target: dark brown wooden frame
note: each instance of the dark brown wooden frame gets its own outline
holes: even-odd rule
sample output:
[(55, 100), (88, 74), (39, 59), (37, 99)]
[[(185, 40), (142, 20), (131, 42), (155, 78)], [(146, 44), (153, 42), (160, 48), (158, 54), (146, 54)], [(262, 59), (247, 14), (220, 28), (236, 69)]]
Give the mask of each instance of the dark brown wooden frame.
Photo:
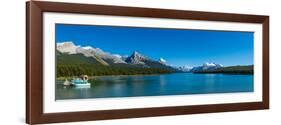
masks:
[[(163, 9), (141, 8), (130, 7), (110, 6), (97, 5), (64, 3), (48, 2), (31, 1), (26, 3), (26, 122), (30, 124), (46, 123), (65, 122), (81, 121), (94, 120), (115, 119), (123, 118), (144, 117), (187, 114), (219, 112), (248, 110), (269, 109), (269, 16), (253, 15), (220, 13), (191, 11), (173, 10)], [(43, 39), (42, 41), (43, 35), (43, 12), (52, 12), (75, 13), (90, 14), (109, 15), (122, 16), (145, 17), (161, 18), (182, 19), (196, 20), (215, 21), (237, 22), (248, 23), (255, 23), (262, 24), (263, 31), (262, 35), (263, 39), (263, 56), (262, 54), (263, 62), (263, 100), (260, 102), (239, 103), (223, 104), (201, 105), (189, 106), (161, 107), (155, 108), (146, 108), (114, 110), (94, 111), (71, 112), (63, 113), (43, 113)]]

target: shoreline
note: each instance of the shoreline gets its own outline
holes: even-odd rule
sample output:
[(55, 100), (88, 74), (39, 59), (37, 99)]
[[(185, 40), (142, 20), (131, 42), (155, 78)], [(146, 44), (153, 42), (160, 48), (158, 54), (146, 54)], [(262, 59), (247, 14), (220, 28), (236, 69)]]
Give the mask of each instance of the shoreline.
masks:
[[(115, 76), (150, 76), (161, 75), (174, 74), (176, 73), (166, 73), (164, 74), (141, 74), (127, 75), (105, 75), (91, 76), (87, 76), (90, 78), (100, 77)], [(60, 80), (69, 79), (76, 78), (79, 76), (68, 76), (64, 77), (58, 77), (55, 79)]]
[[(174, 73), (158, 74), (142, 74), (126, 75), (105, 75), (93, 76), (89, 76), (89, 79), (92, 79), (98, 77), (103, 77), (118, 76), (149, 76), (162, 75), (175, 74), (180, 73), (184, 73), (199, 74), (216, 74), (231, 75), (255, 75), (252, 73), (225, 73), (209, 72), (176, 72), (178, 73)], [(79, 76), (67, 76), (65, 77), (57, 77), (56, 80), (66, 80), (64, 79), (70, 80), (74, 78), (76, 78)]]

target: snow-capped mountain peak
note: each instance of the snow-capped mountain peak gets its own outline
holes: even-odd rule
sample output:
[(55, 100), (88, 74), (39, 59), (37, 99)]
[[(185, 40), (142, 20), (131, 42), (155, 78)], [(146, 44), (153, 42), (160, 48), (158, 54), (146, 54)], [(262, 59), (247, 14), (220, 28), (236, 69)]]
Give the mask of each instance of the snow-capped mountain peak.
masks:
[(185, 65), (187, 66), (181, 66), (177, 68), (179, 70), (183, 72), (189, 72), (194, 68), (190, 66)]
[(137, 58), (140, 58), (145, 59), (146, 57), (139, 53), (140, 52), (134, 51), (132, 55)]
[(218, 64), (211, 62), (212, 63), (207, 62), (203, 64), (203, 66), (208, 67), (223, 67), (223, 65), (222, 64)]
[(128, 57), (125, 61), (128, 63), (135, 64), (145, 64), (144, 61), (149, 59), (147, 58), (141, 54), (136, 51), (134, 51), (132, 55)]
[(79, 47), (74, 45), (76, 44), (72, 43), (74, 42), (69, 41), (67, 42), (57, 43), (57, 50), (63, 53), (74, 54), (76, 54), (76, 49)]
[(214, 63), (212, 61), (211, 63), (207, 62), (203, 64), (203, 70), (207, 70), (219, 68), (223, 67), (223, 65)]
[(91, 49), (94, 49), (90, 46), (86, 46), (81, 48), (86, 49), (88, 50)]
[(134, 51), (132, 55), (135, 55), (136, 56), (141, 54), (136, 51)]
[(122, 56), (118, 54), (112, 54), (112, 56), (114, 56), (118, 58), (122, 58)]
[(216, 66), (215, 63), (211, 63), (207, 62), (202, 65), (208, 67), (212, 66)]
[(214, 70), (220, 68), (224, 67), (223, 66), (222, 64), (212, 63), (207, 62), (205, 63), (201, 66), (194, 67), (191, 71), (195, 71), (195, 72), (199, 71)]
[(57, 49), (59, 52), (71, 54), (78, 54), (78, 53), (82, 54), (87, 57), (92, 57), (96, 59), (102, 63), (102, 64), (109, 65), (103, 60), (112, 60), (113, 63), (127, 63), (120, 57), (122, 56), (118, 56), (115, 54), (113, 54), (106, 52), (99, 48), (94, 48), (90, 46), (85, 46), (83, 47), (75, 45), (73, 42), (60, 42), (62, 43), (57, 43)]
[(165, 59), (161, 58), (160, 57), (159, 62), (166, 64), (167, 62)]

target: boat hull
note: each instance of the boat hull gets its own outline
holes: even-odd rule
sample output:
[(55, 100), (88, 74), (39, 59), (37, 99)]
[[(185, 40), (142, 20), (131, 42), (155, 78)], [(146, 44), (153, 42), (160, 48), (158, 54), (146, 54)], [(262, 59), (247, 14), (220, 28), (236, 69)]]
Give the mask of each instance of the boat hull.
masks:
[(72, 84), (76, 87), (81, 88), (90, 88), (91, 86), (91, 84), (89, 83), (85, 83), (81, 84)]

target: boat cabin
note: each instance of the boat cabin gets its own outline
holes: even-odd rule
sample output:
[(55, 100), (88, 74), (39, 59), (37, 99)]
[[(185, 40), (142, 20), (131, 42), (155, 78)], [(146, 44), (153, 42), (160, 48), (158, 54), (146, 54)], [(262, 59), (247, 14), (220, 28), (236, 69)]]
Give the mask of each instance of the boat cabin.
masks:
[(81, 75), (80, 78), (82, 80), (86, 80), (87, 81), (88, 80), (88, 76), (86, 75)]

